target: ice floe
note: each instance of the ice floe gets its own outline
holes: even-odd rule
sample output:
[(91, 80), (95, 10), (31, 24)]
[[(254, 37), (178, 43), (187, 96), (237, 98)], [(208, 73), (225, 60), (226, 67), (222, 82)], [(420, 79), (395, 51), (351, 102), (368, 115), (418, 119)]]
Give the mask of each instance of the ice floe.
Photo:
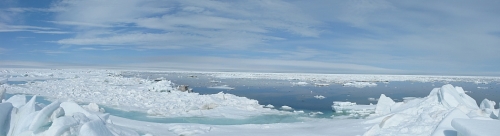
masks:
[(349, 114), (349, 116), (356, 117), (362, 117), (366, 116), (375, 112), (376, 105), (359, 105), (354, 102), (346, 102), (334, 101), (332, 106), (332, 110), (337, 113)]
[(234, 90), (235, 88), (234, 87), (230, 87), (227, 85), (222, 85), (218, 86), (212, 86), (207, 88), (215, 89), (230, 90)]
[[(345, 114), (351, 117), (359, 117), (363, 119), (310, 118), (324, 113), (314, 112), (295, 111), (292, 107), (286, 106), (279, 107), (282, 111), (277, 110), (271, 105), (261, 105), (255, 100), (224, 93), (205, 95), (180, 91), (174, 83), (165, 79), (153, 80), (130, 77), (124, 77), (119, 71), (97, 70), (45, 70), (18, 69), (0, 71), (0, 79), (8, 79), (8, 81), (31, 81), (21, 85), (1, 84), (0, 88), (5, 88), (12, 93), (34, 94), (44, 96), (55, 102), (45, 106), (35, 102), (36, 96), (27, 101), (25, 96), (15, 95), (0, 103), (0, 135), (140, 135), (135, 131), (139, 131), (145, 135), (322, 135), (392, 135), (396, 136), (403, 135), (447, 136), (452, 135), (498, 135), (498, 109), (493, 109), (496, 103), (486, 99), (478, 106), (475, 100), (466, 94), (463, 88), (450, 85), (446, 85), (432, 90), (427, 97), (420, 98), (414, 97), (405, 98), (403, 102), (396, 102), (383, 94), (379, 98), (376, 105), (361, 105), (351, 102), (333, 102), (332, 110), (340, 114)], [(488, 82), (499, 81), (497, 77), (464, 77), (442, 76), (416, 76), (368, 75), (343, 75), (285, 74), (224, 73), (208, 73), (216, 77), (230, 77), (289, 79), (298, 79), (305, 82), (314, 83), (337, 83), (341, 84), (353, 81), (366, 81), (372, 83), (391, 81), (420, 81), (424, 82), (445, 81)], [(107, 114), (99, 105), (121, 109), (144, 112), (151, 116), (170, 117), (192, 117), (233, 118), (238, 119), (269, 114), (303, 114), (311, 116), (301, 122), (262, 124), (216, 125), (189, 123), (156, 123), (132, 120)], [(86, 103), (82, 107), (75, 102)]]
[(322, 99), (327, 98), (325, 96), (321, 95), (315, 95), (314, 98), (318, 99)]
[(349, 83), (344, 83), (343, 86), (346, 87), (354, 87), (359, 88), (370, 87), (374, 87), (378, 85), (376, 83), (368, 82), (347, 82)]

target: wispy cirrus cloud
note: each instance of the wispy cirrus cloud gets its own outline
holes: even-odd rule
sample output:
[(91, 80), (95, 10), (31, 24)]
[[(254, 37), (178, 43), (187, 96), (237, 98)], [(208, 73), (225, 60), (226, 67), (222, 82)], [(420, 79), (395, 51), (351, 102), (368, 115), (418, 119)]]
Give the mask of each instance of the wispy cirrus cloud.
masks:
[(53, 34), (67, 34), (71, 32), (61, 31), (57, 30), (59, 29), (48, 27), (31, 26), (21, 25), (10, 25), (4, 24), (0, 22), (0, 32), (21, 32), (23, 31), (36, 33)]
[(58, 50), (33, 50), (30, 52), (37, 53), (52, 54), (52, 55), (59, 54), (65, 54), (69, 53), (69, 52)]
[[(73, 38), (63, 39), (56, 42), (60, 44), (81, 45), (128, 45), (151, 48), (166, 48), (190, 46), (199, 46), (203, 47), (210, 46), (214, 47), (243, 48), (256, 45), (263, 45), (269, 40), (280, 40), (285, 38), (275, 34), (277, 29), (279, 33), (286, 33), (306, 37), (319, 37), (320, 31), (313, 27), (321, 23), (297, 11), (298, 7), (282, 1), (189, 1), (159, 1), (155, 0), (147, 1), (130, 0), (126, 1), (107, 1), (104, 4), (100, 1), (71, 1), (67, 0), (55, 4), (52, 8), (60, 10), (55, 21), (51, 22), (58, 24), (79, 26), (78, 34)], [(106, 27), (113, 26), (104, 34), (95, 33), (91, 36), (86, 32), (93, 32), (94, 27)], [(147, 29), (138, 33), (136, 29)], [(102, 5), (115, 5), (111, 7)], [(129, 28), (124, 28), (121, 26), (129, 26)], [(120, 33), (115, 33), (119, 29)], [(159, 43), (169, 43), (167, 44), (157, 44)], [(122, 9), (128, 9), (124, 12)]]

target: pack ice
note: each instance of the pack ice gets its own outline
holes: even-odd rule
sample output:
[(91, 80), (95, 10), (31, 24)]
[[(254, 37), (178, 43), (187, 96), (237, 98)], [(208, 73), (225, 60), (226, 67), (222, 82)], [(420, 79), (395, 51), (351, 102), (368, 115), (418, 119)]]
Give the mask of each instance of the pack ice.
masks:
[(493, 108), (495, 102), (486, 99), (482, 101), (479, 108), (474, 99), (467, 95), (461, 87), (456, 87), (449, 84), (433, 89), (427, 97), (414, 99), (404, 102), (394, 102), (384, 95), (381, 96), (377, 105), (375, 114), (370, 115), (373, 118), (364, 123), (376, 123), (363, 135), (368, 136), (380, 135), (397, 136), (405, 135), (440, 136), (454, 136), (458, 135), (463, 136), (492, 136), (500, 134), (499, 126), (500, 128), (500, 121), (497, 121), (498, 111)]
[(67, 136), (71, 135), (92, 136), (138, 136), (139, 134), (134, 131), (113, 125), (111, 120), (108, 119), (109, 114), (92, 113), (84, 109), (74, 102), (63, 102), (55, 101), (45, 107), (41, 107), (35, 102), (36, 96), (33, 96), (28, 102), (18, 100), (26, 97), (22, 95), (17, 96), (14, 96), (2, 103), (0, 103), (0, 136), (30, 136), (34, 135), (39, 136)]

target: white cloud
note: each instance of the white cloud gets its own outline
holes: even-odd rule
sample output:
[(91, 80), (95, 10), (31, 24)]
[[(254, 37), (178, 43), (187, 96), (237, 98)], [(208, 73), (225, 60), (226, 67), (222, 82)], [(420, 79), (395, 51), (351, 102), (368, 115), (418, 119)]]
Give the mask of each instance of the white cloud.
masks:
[(24, 31), (36, 33), (54, 34), (66, 34), (70, 32), (61, 31), (57, 31), (59, 30), (55, 28), (45, 27), (32, 26), (18, 25), (10, 25), (4, 24), (0, 22), (0, 32), (17, 32)]
[(372, 66), (343, 63), (334, 63), (315, 61), (279, 60), (281, 59), (261, 59), (233, 58), (211, 57), (175, 56), (165, 56), (163, 57), (157, 57), (147, 58), (146, 63), (133, 63), (122, 65), (122, 67), (145, 68), (157, 69), (184, 70), (214, 71), (241, 71), (264, 72), (305, 72), (328, 73), (400, 73), (405, 72), (401, 70), (381, 68)]
[[(490, 33), (494, 31), (499, 31), (500, 18), (498, 17), (500, 3), (493, 1), (409, 1), (387, 0), (376, 1), (366, 0), (351, 0), (349, 1), (317, 1), (313, 2), (299, 1), (292, 2), (300, 6), (305, 11), (319, 20), (327, 23), (340, 25), (331, 25), (332, 30), (341, 30), (345, 28), (352, 29), (348, 31), (332, 31), (333, 35), (340, 37), (323, 43), (331, 43), (330, 47), (348, 52), (345, 61), (366, 64), (366, 62), (354, 55), (372, 54), (367, 58), (378, 60), (382, 63), (387, 62), (406, 66), (425, 65), (430, 69), (435, 64), (445, 63), (449, 66), (442, 69), (454, 69), (450, 66), (463, 67), (470, 67), (469, 71), (483, 68), (483, 64), (499, 60), (500, 44), (500, 39)], [(398, 58), (398, 61), (386, 58)], [(414, 65), (405, 62), (416, 62)]]
[[(65, 0), (54, 4), (51, 10), (58, 10), (56, 20), (50, 22), (58, 24), (79, 26), (76, 29), (77, 37), (60, 40), (56, 42), (62, 44), (87, 45), (137, 45), (141, 48), (165, 48), (191, 46), (206, 47), (206, 46), (229, 48), (245, 48), (249, 46), (262, 45), (269, 40), (280, 40), (284, 38), (277, 36), (275, 32), (293, 34), (305, 37), (318, 37), (321, 32), (314, 27), (321, 23), (302, 13), (298, 7), (282, 1), (194, 1), (188, 0), (170, 1), (148, 0), (150, 1), (129, 0), (121, 1), (115, 0), (102, 2), (93, 0), (89, 1), (81, 1)], [(102, 33), (95, 33), (96, 29), (101, 29)], [(100, 28), (95, 27), (106, 27), (105, 31)]]
[(57, 54), (65, 54), (69, 53), (69, 52), (57, 50), (33, 50), (30, 52), (37, 53), (41, 53), (54, 55)]

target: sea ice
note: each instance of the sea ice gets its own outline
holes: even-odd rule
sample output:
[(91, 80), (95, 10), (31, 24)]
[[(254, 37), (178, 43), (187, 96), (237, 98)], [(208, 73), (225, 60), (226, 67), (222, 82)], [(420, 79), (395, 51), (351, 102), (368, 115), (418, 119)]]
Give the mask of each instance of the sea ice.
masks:
[(10, 119), (10, 114), (13, 107), (11, 103), (0, 103), (0, 134), (1, 136), (5, 136), (8, 130), (9, 130), (8, 126), (8, 122)]
[(323, 99), (327, 97), (320, 95), (319, 95), (315, 95), (314, 98), (319, 99)]
[(234, 90), (236, 88), (230, 87), (227, 85), (221, 85), (219, 86), (212, 86), (207, 88), (216, 89), (230, 90)]
[(387, 97), (383, 94), (382, 93), (378, 101), (376, 106), (375, 113), (379, 114), (383, 115), (381, 114), (386, 114), (391, 112), (391, 107), (396, 103), (389, 97)]
[(356, 117), (359, 116), (365, 116), (371, 114), (375, 112), (376, 105), (358, 105), (354, 102), (346, 102), (334, 101), (332, 106), (332, 110), (337, 113), (349, 113), (351, 117), (352, 116)]
[[(23, 105), (21, 105), (19, 109), (12, 106), (11, 102), (0, 103), (0, 135), (12, 136), (45, 135), (49, 136), (62, 135), (93, 135), (100, 136), (104, 135), (115, 136), (139, 136), (136, 132), (122, 127), (118, 127), (108, 123), (106, 121), (112, 122), (106, 117), (110, 114), (98, 115), (84, 111), (80, 106), (70, 102), (65, 102), (61, 103), (56, 101), (44, 107), (40, 110), (35, 110), (35, 102), (36, 96), (33, 96), (30, 101)], [(71, 114), (65, 114), (61, 107), (63, 104), (68, 109), (69, 113), (74, 112)], [(85, 112), (89, 115), (84, 114), (80, 112)]]
[[(380, 135), (426, 135), (441, 136), (456, 135), (456, 128), (460, 135), (461, 133), (453, 123), (458, 118), (468, 118), (492, 120), (489, 114), (483, 114), (483, 113), (476, 104), (474, 99), (470, 98), (461, 87), (454, 87), (448, 84), (438, 88), (433, 89), (427, 97), (410, 99), (404, 102), (396, 103), (397, 107), (391, 106), (391, 112), (385, 115), (377, 117), (372, 117), (372, 120), (366, 122), (380, 122), (379, 124), (374, 126), (364, 134), (365, 136)], [(491, 102), (485, 100), (483, 108), (491, 105)], [(390, 122), (391, 126), (386, 124)]]
[(343, 86), (348, 87), (364, 88), (365, 87), (374, 87), (378, 85), (376, 83), (368, 82), (347, 82), (349, 83), (344, 83)]
[(500, 126), (500, 121), (496, 120), (488, 120), (468, 119), (457, 118), (452, 120), (451, 124), (456, 131), (458, 136), (498, 136), (500, 133), (500, 129), (498, 129)]
[(303, 81), (299, 82), (292, 82), (292, 85), (304, 86), (309, 84), (306, 82), (301, 82)]

